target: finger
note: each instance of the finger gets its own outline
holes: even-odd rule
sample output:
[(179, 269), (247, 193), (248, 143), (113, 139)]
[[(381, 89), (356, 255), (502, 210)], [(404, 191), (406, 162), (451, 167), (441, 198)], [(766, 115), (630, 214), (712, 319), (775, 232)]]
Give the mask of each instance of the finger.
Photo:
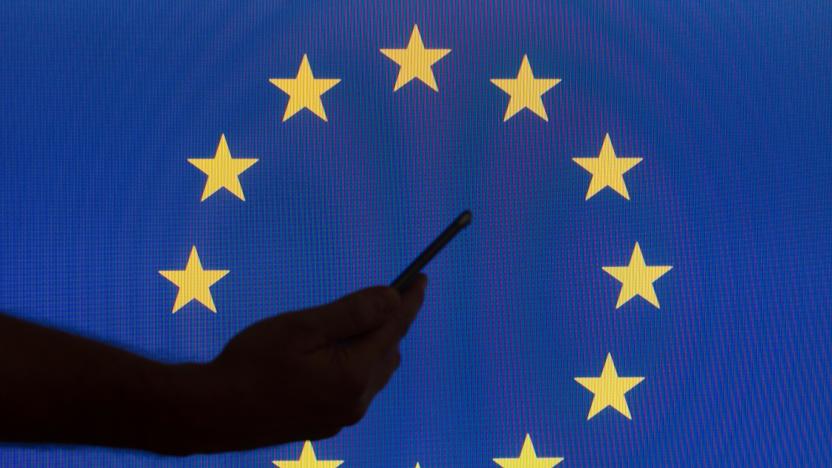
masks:
[(398, 292), (394, 289), (386, 286), (375, 286), (362, 289), (342, 297), (333, 302), (316, 307), (286, 314), (286, 320), (293, 322), (297, 330), (302, 330), (310, 336), (303, 337), (311, 347), (321, 346), (327, 343), (365, 334), (381, 327), (389, 320), (392, 312), (400, 307), (402, 299)]
[(351, 344), (356, 358), (368, 362), (373, 362), (375, 356), (383, 356), (391, 348), (397, 345), (406, 333), (417, 314), (423, 303), (427, 278), (420, 274), (409, 289), (404, 292), (400, 307), (392, 312), (392, 318), (380, 328), (356, 340)]
[(329, 340), (336, 341), (364, 334), (380, 327), (389, 321), (391, 312), (399, 308), (402, 300), (401, 296), (395, 289), (385, 286), (376, 286), (366, 288), (345, 296), (334, 303), (331, 311), (321, 310), (322, 330)]
[(400, 365), (401, 357), (399, 350), (395, 348), (389, 352), (384, 359), (379, 365), (373, 374), (364, 393), (361, 398), (361, 404), (364, 412), (373, 399), (389, 382)]
[(427, 276), (421, 273), (419, 273), (414, 282), (413, 286), (406, 290), (402, 301), (403, 307), (400, 309), (402, 313), (400, 317), (402, 328), (401, 333), (402, 337), (406, 334), (421, 308), (424, 300), (424, 296), (427, 285)]

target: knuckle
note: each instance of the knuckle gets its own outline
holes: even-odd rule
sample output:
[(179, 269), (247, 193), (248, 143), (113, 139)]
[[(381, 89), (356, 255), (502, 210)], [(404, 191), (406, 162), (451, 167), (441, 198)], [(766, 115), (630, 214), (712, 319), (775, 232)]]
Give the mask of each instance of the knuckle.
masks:
[(342, 426), (338, 425), (336, 425), (331, 427), (327, 430), (325, 430), (323, 436), (318, 438), (328, 438), (333, 437), (337, 435), (341, 432)]
[(343, 427), (343, 425), (333, 422), (329, 422), (316, 427), (312, 428), (306, 432), (306, 435), (302, 438), (309, 440), (316, 440), (325, 439), (336, 436), (340, 432)]

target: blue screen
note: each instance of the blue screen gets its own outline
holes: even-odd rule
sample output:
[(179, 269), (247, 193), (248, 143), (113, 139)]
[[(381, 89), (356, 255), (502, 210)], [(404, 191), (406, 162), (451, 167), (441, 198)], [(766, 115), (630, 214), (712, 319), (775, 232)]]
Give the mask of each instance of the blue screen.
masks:
[[(423, 270), (429, 279), (422, 311), (401, 344), (402, 365), (359, 423), (312, 445), (318, 460), (343, 460), (342, 467), (421, 468), (517, 466), (577, 466), (819, 466), (832, 463), (832, 318), (832, 79), (832, 9), (827, 1), (499, 1), (495, 2), (345, 1), (152, 1), (144, 2), (11, 0), (0, 18), (0, 140), (0, 311), (97, 340), (164, 362), (207, 362), (242, 328), (267, 317), (328, 302), (357, 289), (390, 282), (459, 212), (470, 208), (474, 221)], [(178, 458), (131, 450), (59, 445), (1, 445), (1, 466), (274, 466), (300, 458), (303, 441), (248, 451)], [(176, 305), (177, 286), (159, 272), (184, 270), (194, 248), (205, 268), (229, 272), (209, 288), (215, 311), (196, 300)], [(258, 159), (234, 177), (207, 173), (197, 166), (221, 153), (236, 159)], [(324, 82), (317, 88), (295, 84), (311, 76)]]

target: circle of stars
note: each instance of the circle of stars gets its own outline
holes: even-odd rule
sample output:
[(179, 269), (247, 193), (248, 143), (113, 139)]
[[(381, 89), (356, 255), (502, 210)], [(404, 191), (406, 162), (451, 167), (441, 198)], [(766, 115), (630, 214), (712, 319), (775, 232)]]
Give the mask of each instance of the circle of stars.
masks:
[[(451, 49), (426, 47), (418, 25), (414, 25), (405, 48), (380, 48), (380, 53), (399, 67), (393, 87), (394, 93), (416, 80), (437, 94), (440, 89), (433, 68), (450, 53)], [(295, 78), (270, 78), (269, 82), (289, 97), (281, 121), (286, 122), (305, 109), (324, 122), (328, 121), (322, 97), (342, 81), (338, 78), (316, 78), (307, 55), (303, 54)], [(492, 78), (491, 83), (510, 97), (503, 116), (504, 123), (525, 110), (545, 121), (549, 120), (542, 97), (561, 82), (561, 78), (537, 78), (527, 55), (523, 55), (515, 78)], [(188, 162), (207, 176), (200, 202), (204, 202), (223, 189), (241, 201), (246, 201), (240, 176), (257, 163), (258, 159), (232, 157), (226, 137), (222, 134), (213, 158), (188, 158)], [(588, 202), (607, 187), (628, 202), (631, 198), (623, 176), (643, 161), (641, 157), (620, 157), (616, 155), (610, 136), (606, 133), (598, 157), (576, 157), (572, 160), (592, 176), (584, 199)], [(162, 270), (158, 273), (179, 288), (172, 309), (174, 314), (194, 300), (215, 314), (217, 310), (210, 288), (226, 276), (229, 270), (208, 270), (203, 267), (197, 249), (193, 245), (184, 270)], [(644, 381), (644, 377), (621, 377), (609, 352), (600, 375), (596, 377), (574, 377), (577, 383), (594, 395), (586, 420), (591, 420), (606, 408), (612, 408), (629, 420), (632, 416), (625, 395)], [(653, 284), (671, 269), (670, 265), (652, 266), (646, 264), (640, 245), (636, 242), (628, 264), (624, 266), (604, 266), (602, 270), (622, 284), (615, 308), (619, 309), (636, 297), (640, 297), (657, 309), (661, 307)], [(530, 435), (526, 434), (519, 456), (515, 458), (493, 458), (494, 463), (505, 468), (550, 468), (562, 462), (562, 457), (538, 457)], [(306, 441), (297, 460), (272, 462), (278, 468), (336, 468), (344, 462), (339, 460), (318, 460), (311, 441)], [(414, 467), (422, 468), (418, 461)]]

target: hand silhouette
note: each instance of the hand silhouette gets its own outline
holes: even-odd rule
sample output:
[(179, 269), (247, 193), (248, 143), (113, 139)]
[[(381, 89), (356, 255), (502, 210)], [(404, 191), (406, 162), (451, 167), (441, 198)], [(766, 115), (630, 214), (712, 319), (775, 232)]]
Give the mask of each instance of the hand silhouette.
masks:
[(427, 278), (421, 274), (410, 288), (401, 295), (393, 288), (379, 286), (363, 289), (325, 305), (281, 314), (255, 323), (230, 340), (219, 355), (208, 363), (164, 364), (97, 341), (0, 314), (0, 423), (0, 442), (68, 443), (134, 448), (175, 455), (241, 450), (299, 440), (325, 438), (362, 419), (375, 395), (385, 386), (400, 363), (398, 345), (422, 305)]
[(375, 395), (384, 387), (398, 367), (401, 359), (398, 346), (422, 305), (426, 280), (423, 274), (402, 296), (394, 288), (380, 286), (363, 289), (321, 306), (287, 313), (255, 323), (230, 340), (218, 357), (205, 368), (209, 378), (220, 389), (219, 405), (206, 412), (205, 427), (210, 429), (196, 449), (204, 452), (245, 449), (291, 441), (329, 437), (362, 418)]

